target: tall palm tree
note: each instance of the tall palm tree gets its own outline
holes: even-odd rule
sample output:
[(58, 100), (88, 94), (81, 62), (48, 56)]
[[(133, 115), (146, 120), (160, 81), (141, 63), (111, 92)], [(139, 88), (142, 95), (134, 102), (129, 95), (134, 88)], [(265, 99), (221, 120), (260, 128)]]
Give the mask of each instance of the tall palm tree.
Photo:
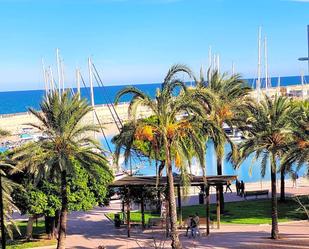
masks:
[[(7, 178), (7, 174), (9, 170), (14, 168), (7, 157), (5, 153), (0, 153), (0, 208), (1, 236), (1, 242), (2, 248), (6, 248), (6, 232), (12, 238), (12, 226), (16, 225), (11, 220), (9, 215), (13, 209), (18, 209), (14, 206), (11, 195), (13, 188), (18, 185)], [(9, 136), (10, 132), (6, 130), (0, 129), (0, 137), (3, 138)]]
[[(209, 69), (207, 79), (204, 76), (202, 68), (201, 67), (199, 78), (195, 78), (196, 87), (194, 90), (195, 94), (198, 94), (198, 98), (202, 103), (205, 109), (209, 113), (209, 118), (215, 122), (216, 126), (220, 128), (212, 132), (212, 139), (214, 144), (217, 160), (217, 174), (222, 176), (222, 165), (225, 152), (225, 145), (228, 141), (232, 149), (234, 156), (236, 152), (236, 147), (225, 132), (223, 125), (226, 124), (231, 128), (237, 127), (247, 109), (247, 105), (253, 101), (249, 95), (252, 89), (244, 82), (239, 74), (228, 75), (227, 73), (220, 74), (217, 70), (213, 70)], [(220, 201), (221, 212), (224, 212), (224, 204), (223, 187), (219, 186)]]
[(10, 216), (13, 210), (17, 210), (16, 206), (15, 206), (11, 197), (11, 193), (12, 193), (14, 188), (18, 185), (7, 178), (7, 172), (14, 167), (9, 161), (6, 157), (5, 155), (0, 155), (0, 204), (1, 208), (0, 209), (1, 231), (1, 243), (2, 247), (0, 247), (6, 249), (6, 234), (7, 234), (11, 237), (13, 236), (12, 231), (12, 227), (13, 227), (19, 232), (18, 228), (15, 225)]
[(270, 161), (271, 183), (271, 215), (272, 221), (271, 238), (277, 239), (279, 231), (278, 226), (277, 200), (276, 179), (276, 174), (281, 165), (277, 165), (278, 161), (283, 149), (290, 142), (293, 126), (290, 117), (292, 116), (289, 114), (295, 110), (291, 105), (289, 99), (276, 96), (274, 100), (265, 95), (263, 101), (260, 103), (253, 104), (250, 111), (251, 115), (246, 120), (246, 125), (240, 128), (245, 132), (246, 136), (244, 141), (240, 143), (239, 147), (240, 153), (240, 159), (237, 163), (237, 166), (251, 154), (255, 153), (255, 159), (261, 158), (261, 171), (262, 175), (265, 175), (268, 161)]
[(36, 118), (38, 122), (29, 124), (38, 130), (47, 137), (34, 144), (32, 143), (16, 151), (14, 158), (18, 163), (16, 167), (20, 170), (26, 170), (40, 177), (52, 177), (56, 179), (61, 187), (62, 204), (60, 218), (60, 224), (57, 249), (65, 249), (65, 239), (67, 220), (68, 207), (67, 184), (67, 177), (74, 174), (73, 161), (78, 161), (90, 173), (95, 174), (91, 166), (95, 164), (99, 165), (110, 173), (105, 157), (99, 152), (100, 148), (99, 143), (89, 136), (95, 131), (98, 131), (97, 127), (92, 124), (86, 124), (82, 122), (83, 118), (93, 110), (87, 103), (85, 99), (79, 100), (79, 95), (71, 96), (67, 90), (61, 94), (56, 91), (51, 91), (40, 105), (41, 112), (32, 109), (28, 109)]
[(282, 160), (282, 167), (288, 167), (294, 163), (297, 163), (297, 171), (302, 165), (307, 165), (307, 173), (309, 176), (309, 100), (304, 100), (306, 101), (298, 102), (295, 106), (296, 110), (295, 117), (292, 121), (293, 121), (293, 131), (292, 136), (293, 138), (287, 146)]
[[(174, 180), (172, 168), (172, 162), (175, 161), (175, 166), (181, 168), (183, 162), (182, 158), (186, 156), (186, 140), (192, 140), (192, 145), (196, 151), (200, 164), (204, 166), (205, 160), (205, 148), (203, 138), (200, 134), (201, 128), (201, 123), (196, 120), (201, 117), (205, 116), (202, 108), (196, 101), (187, 94), (187, 88), (184, 82), (176, 78), (177, 74), (181, 72), (191, 76), (191, 70), (183, 65), (174, 65), (169, 70), (160, 89), (157, 90), (155, 100), (143, 92), (136, 88), (132, 87), (127, 87), (118, 93), (115, 100), (116, 105), (122, 96), (128, 94), (133, 95), (129, 105), (129, 113), (132, 120), (137, 120), (136, 113), (137, 107), (144, 106), (149, 107), (157, 121), (156, 123), (138, 122), (134, 136), (136, 140), (148, 141), (155, 145), (160, 139), (164, 149), (164, 163), (167, 177), (168, 197), (170, 216), (172, 247), (178, 249), (182, 248), (177, 231), (177, 215), (174, 188)], [(174, 91), (177, 87), (181, 90), (177, 96)]]

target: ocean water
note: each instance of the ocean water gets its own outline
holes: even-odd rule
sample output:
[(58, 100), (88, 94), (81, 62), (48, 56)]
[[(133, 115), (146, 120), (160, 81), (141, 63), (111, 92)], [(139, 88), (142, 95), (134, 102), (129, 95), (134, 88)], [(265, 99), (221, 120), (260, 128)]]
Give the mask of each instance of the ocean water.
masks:
[[(43, 90), (31, 90), (27, 91), (18, 91), (0, 92), (0, 114), (6, 114), (26, 112), (30, 106), (35, 109), (39, 109), (39, 105), (45, 93)], [(95, 104), (103, 104), (110, 103), (114, 102), (115, 97), (117, 93), (128, 85), (120, 85), (116, 86), (107, 86), (103, 88), (99, 87), (94, 87)], [(156, 89), (161, 86), (158, 82), (154, 84), (139, 84), (134, 86), (143, 91), (154, 97)], [(300, 76), (290, 76), (286, 77), (281, 77), (281, 86), (286, 86), (291, 85), (300, 84), (301, 81)], [(89, 100), (89, 88), (81, 88), (81, 95)], [(271, 78), (271, 86), (277, 86), (278, 80), (277, 76), (276, 77)], [(248, 79), (248, 85), (255, 87), (255, 79)], [(122, 103), (130, 100), (130, 96), (126, 96), (121, 99)], [(309, 82), (309, 76), (307, 76), (305, 82)], [(265, 83), (262, 79), (262, 88)], [(72, 89), (75, 91), (77, 89)], [(192, 83), (188, 83), (189, 85)]]
[[(35, 109), (39, 109), (39, 105), (45, 94), (43, 90), (33, 90), (29, 91), (20, 91), (0, 92), (0, 114), (6, 114), (26, 112), (30, 106)], [(262, 180), (260, 172), (260, 162), (258, 161), (252, 162), (253, 155), (245, 161), (244, 161), (239, 169), (233, 169), (232, 164), (225, 160), (223, 163), (223, 174), (227, 174), (238, 175), (238, 178), (247, 182), (255, 182), (263, 180), (270, 180), (270, 175), (269, 166), (267, 168), (265, 177)], [(103, 88), (96, 87), (94, 88), (95, 98), (95, 104), (104, 104), (113, 102), (117, 93), (127, 85), (122, 85), (120, 86), (107, 86)], [(206, 162), (206, 169), (207, 175), (216, 175), (216, 156), (213, 144), (210, 140), (207, 145)], [(132, 168), (142, 164), (141, 168), (137, 173), (141, 175), (156, 175), (156, 170), (154, 162), (149, 162), (149, 160), (145, 160), (141, 163), (138, 159), (132, 160)], [(140, 84), (134, 86), (147, 93), (154, 98), (156, 89), (160, 87), (160, 84)], [(281, 77), (281, 86), (284, 86), (300, 84), (301, 81), (299, 76), (294, 76), (290, 77)], [(89, 100), (89, 88), (81, 88), (81, 95)], [(272, 78), (271, 81), (272, 86), (277, 86), (278, 78)], [(254, 87), (255, 79), (248, 79), (248, 84)], [(130, 100), (130, 96), (126, 96), (121, 99), (121, 102), (126, 102)], [(299, 171), (299, 176), (304, 175), (305, 170), (304, 167)], [(105, 142), (102, 138), (101, 142), (103, 147), (108, 148)], [(231, 150), (227, 144), (225, 150), (226, 154)], [(108, 137), (109, 145), (113, 148), (114, 146), (110, 143), (111, 137)], [(306, 82), (309, 82), (309, 77), (306, 77)], [(264, 81), (262, 81), (262, 88)], [(1, 147), (0, 151), (4, 149)], [(176, 169), (173, 170), (177, 173)]]
[[(261, 160), (254, 160), (254, 154), (253, 154), (245, 160), (238, 169), (234, 169), (232, 164), (224, 158), (222, 168), (224, 175), (237, 175), (239, 180), (243, 180), (245, 182), (251, 182), (270, 181), (270, 166), (268, 162), (265, 176), (263, 178), (261, 175)], [(136, 175), (156, 175), (156, 170), (155, 161), (150, 161), (146, 158), (141, 160), (133, 157), (133, 160), (131, 160), (131, 165), (126, 165), (122, 162), (122, 167), (128, 170), (132, 168)], [(213, 142), (211, 140), (207, 142), (206, 161), (206, 167), (205, 165), (206, 174), (209, 176), (217, 175), (216, 161), (216, 155)], [(198, 175), (202, 175), (202, 172), (197, 162), (193, 160), (192, 172)], [(300, 177), (305, 175), (306, 169), (304, 165), (298, 172), (298, 174)], [(227, 155), (231, 150), (230, 146), (227, 143), (225, 146), (225, 155)], [(102, 137), (101, 142), (103, 146), (107, 146), (105, 141)], [(173, 170), (175, 173), (179, 173), (177, 169), (173, 166)], [(110, 142), (109, 143), (111, 148), (114, 149), (114, 145)], [(112, 137), (108, 137), (108, 141), (110, 141)], [(277, 177), (278, 181), (280, 176), (278, 173)], [(135, 171), (138, 167), (140, 170)], [(289, 178), (288, 174), (285, 178)], [(165, 174), (165, 172), (162, 173)]]

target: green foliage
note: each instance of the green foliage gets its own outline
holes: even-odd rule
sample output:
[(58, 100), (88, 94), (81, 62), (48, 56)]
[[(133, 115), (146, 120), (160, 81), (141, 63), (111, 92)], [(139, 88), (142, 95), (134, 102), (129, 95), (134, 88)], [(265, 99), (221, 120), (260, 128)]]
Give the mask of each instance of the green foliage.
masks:
[[(160, 89), (157, 89), (156, 97), (153, 101), (150, 96), (133, 87), (128, 87), (124, 89), (117, 94), (115, 102), (117, 103), (122, 96), (128, 94), (133, 94), (128, 110), (131, 121), (123, 128), (118, 136), (113, 140), (116, 145), (116, 158), (118, 158), (122, 148), (124, 148), (126, 161), (131, 154), (132, 149), (148, 157), (163, 161), (169, 162), (164, 165), (169, 165), (172, 160), (179, 169), (182, 177), (186, 178), (190, 169), (192, 156), (196, 156), (203, 171), (204, 170), (205, 158), (205, 139), (201, 133), (201, 128), (207, 119), (202, 105), (188, 93), (188, 90), (184, 82), (177, 78), (177, 73), (184, 73), (192, 77), (192, 71), (187, 67), (183, 65), (174, 65), (169, 70)], [(140, 119), (136, 116), (136, 111), (139, 106), (144, 106), (149, 108), (153, 114), (150, 118)], [(175, 97), (174, 91), (177, 87), (180, 91)], [(168, 149), (169, 159), (166, 155)]]
[(96, 203), (101, 206), (101, 205), (108, 204), (110, 198), (113, 194), (108, 187), (108, 186), (113, 180), (113, 176), (105, 171), (103, 168), (96, 164), (94, 164), (93, 167), (94, 172), (96, 172), (97, 177), (89, 177), (88, 185), (96, 200)]
[[(246, 124), (240, 127), (246, 134), (245, 140), (239, 144), (240, 153), (240, 157), (236, 165), (239, 166), (241, 162), (251, 154), (255, 152), (255, 160), (262, 157), (261, 166), (261, 175), (264, 176), (266, 171), (267, 161), (272, 157), (276, 157), (280, 156), (292, 138), (293, 127), (292, 118), (294, 116), (296, 109), (291, 104), (290, 100), (286, 98), (276, 96), (274, 100), (267, 96), (265, 96), (261, 103), (252, 104), (249, 115), (246, 119)], [(276, 167), (274, 170), (277, 171)]]
[(44, 193), (41, 191), (30, 191), (29, 194), (29, 198), (28, 202), (32, 204), (28, 206), (30, 207), (29, 212), (29, 213), (34, 214), (43, 214), (47, 206), (48, 202), (48, 198), (45, 193)]
[[(40, 104), (40, 111), (29, 109), (30, 113), (35, 116), (37, 122), (29, 124), (47, 137), (34, 143), (30, 143), (16, 150), (13, 159), (17, 161), (17, 170), (33, 175), (36, 181), (45, 180), (56, 183), (61, 186), (61, 204), (60, 225), (58, 241), (58, 247), (63, 247), (65, 237), (67, 212), (70, 208), (83, 209), (87, 209), (91, 208), (95, 200), (89, 189), (85, 187), (88, 185), (80, 179), (76, 177), (76, 172), (75, 161), (90, 175), (96, 177), (93, 167), (94, 163), (104, 169), (106, 174), (112, 175), (107, 161), (100, 149), (99, 141), (93, 139), (90, 134), (99, 131), (98, 126), (82, 122), (86, 115), (92, 111), (92, 107), (89, 106), (86, 99), (80, 99), (79, 94), (72, 96), (68, 90), (61, 93), (52, 90)], [(70, 177), (75, 178), (77, 185), (73, 184), (70, 185)], [(86, 175), (81, 170), (81, 174)], [(74, 203), (73, 208), (71, 203)]]
[(55, 212), (61, 208), (61, 202), (59, 198), (59, 193), (55, 190), (56, 186), (53, 184), (46, 181), (42, 181), (37, 187), (32, 184), (25, 184), (25, 190), (18, 188), (15, 189), (12, 196), (14, 201), (19, 208), (22, 214), (25, 214), (37, 216), (43, 215), (50, 216), (55, 216)]
[(9, 179), (8, 176), (10, 172), (10, 170), (14, 169), (14, 167), (11, 163), (11, 162), (7, 157), (7, 153), (0, 153), (0, 179), (1, 183), (0, 190), (2, 194), (2, 201), (0, 209), (1, 208), (3, 212), (4, 218), (4, 228), (9, 237), (12, 237), (13, 229), (14, 228), (18, 231), (19, 231), (14, 222), (11, 216), (14, 210), (18, 209), (17, 208), (13, 202), (11, 195), (15, 187), (18, 187), (18, 184)]
[[(33, 227), (33, 239), (30, 241), (26, 241), (23, 237), (16, 233), (14, 233), (14, 237), (13, 235), (14, 240), (7, 241), (7, 248), (10, 249), (23, 249), (28, 248), (41, 247), (48, 246), (56, 244), (56, 240), (45, 239), (45, 224), (43, 220), (39, 219), (35, 223)], [(17, 221), (16, 224), (22, 234), (25, 234), (27, 229), (27, 221)]]
[[(271, 219), (269, 214), (271, 207), (269, 200), (246, 200), (248, 201), (232, 202), (226, 202), (226, 210), (225, 214), (221, 215), (221, 222), (228, 224), (271, 224)], [(287, 199), (287, 201), (279, 204), (278, 211), (278, 218), (279, 222), (284, 222), (296, 220), (302, 220), (307, 218), (307, 217), (304, 211), (299, 209), (299, 204), (292, 199)], [(201, 218), (205, 218), (205, 205), (195, 205), (191, 206), (183, 206), (183, 218), (185, 219), (194, 214), (198, 213)], [(210, 217), (212, 221), (216, 222), (216, 205), (211, 203), (210, 208)], [(132, 212), (130, 217), (133, 222), (141, 222), (141, 214), (138, 210), (138, 212)], [(145, 213), (147, 223), (149, 218), (153, 218), (160, 217), (159, 215), (149, 211)], [(308, 204), (308, 196), (302, 196), (304, 197), (299, 197), (302, 202)], [(110, 219), (114, 219), (114, 214), (111, 213), (107, 215)]]
[[(128, 112), (133, 124), (130, 134), (125, 130), (121, 131), (124, 135), (120, 142), (116, 144), (116, 157), (118, 157), (123, 146), (125, 147), (125, 159), (130, 156), (133, 143), (136, 140), (148, 141), (151, 145), (150, 150), (157, 154), (162, 147), (164, 150), (164, 164), (169, 182), (168, 184), (169, 192), (168, 198), (170, 203), (170, 219), (172, 235), (172, 247), (181, 247), (177, 232), (177, 222), (172, 169), (172, 162), (174, 162), (180, 173), (184, 184), (188, 186), (188, 172), (190, 168), (190, 163), (192, 158), (188, 151), (187, 140), (191, 141), (191, 150), (197, 158), (203, 171), (203, 175), (205, 175), (205, 140), (201, 133), (202, 120), (207, 117), (201, 104), (189, 95), (185, 83), (177, 77), (179, 73), (184, 73), (190, 77), (192, 73), (190, 69), (184, 65), (177, 64), (172, 66), (169, 70), (161, 86), (161, 89), (157, 89), (155, 100), (145, 93), (134, 87), (126, 87), (117, 94), (115, 102), (117, 104), (121, 97), (128, 94), (132, 95), (129, 105)], [(139, 106), (143, 106), (149, 108), (157, 120), (157, 123), (147, 123), (137, 118), (136, 113)], [(178, 88), (181, 92), (177, 95), (174, 94), (174, 90)]]
[[(90, 210), (96, 205), (106, 202), (106, 197), (108, 192), (107, 189), (108, 184), (112, 181), (111, 175), (106, 173), (102, 168), (97, 165), (93, 166), (96, 173), (97, 177), (93, 178), (84, 168), (80, 166), (79, 162), (75, 161), (73, 166), (75, 174), (68, 177), (68, 206), (70, 211)], [(13, 200), (23, 214), (42, 215), (53, 217), (55, 216), (57, 211), (61, 210), (61, 200), (59, 183), (42, 180), (36, 185), (29, 183), (29, 179), (33, 178), (29, 175), (25, 175), (24, 184), (25, 191), (23, 188), (15, 188), (13, 195)]]
[(224, 154), (224, 147), (227, 141), (230, 145), (232, 150), (232, 155), (236, 160), (237, 152), (237, 147), (230, 139), (223, 128), (223, 124), (226, 124), (233, 129), (243, 123), (243, 117), (247, 116), (248, 106), (255, 101), (248, 95), (252, 90), (244, 81), (239, 74), (229, 75), (226, 73), (220, 74), (220, 72), (210, 68), (206, 79), (201, 68), (199, 79), (195, 77), (196, 88), (191, 90), (192, 97), (197, 99), (204, 106), (205, 110), (208, 114), (208, 119), (203, 126), (204, 136), (211, 137), (214, 143), (217, 159), (217, 167), (221, 167)]
[(3, 129), (0, 129), (0, 137), (4, 137), (9, 136), (12, 134), (8, 131)]
[[(160, 191), (160, 193), (163, 193), (167, 190), (163, 187), (149, 187), (151, 186), (145, 187), (136, 186), (138, 187), (134, 187), (130, 187), (129, 199), (137, 203), (141, 203), (142, 199), (144, 199), (145, 203), (148, 202), (152, 204), (157, 204), (159, 200), (158, 197), (158, 191)], [(119, 197), (124, 201), (126, 201), (128, 196), (128, 190), (129, 189), (121, 187), (123, 188), (117, 188), (115, 192), (116, 192)]]
[(90, 210), (96, 204), (96, 200), (94, 195), (91, 191), (88, 186), (89, 179), (89, 175), (86, 170), (79, 165), (75, 163), (74, 165), (75, 169), (74, 168), (75, 174), (73, 175), (74, 176), (69, 178), (68, 183), (68, 204), (69, 210), (76, 210), (74, 211), (83, 210)]
[(303, 101), (294, 101), (290, 104), (292, 104), (296, 110), (293, 117), (292, 122), (293, 127), (292, 130), (292, 137), (293, 139), (289, 142), (285, 148), (284, 154), (282, 160), (282, 165), (286, 167), (292, 165), (292, 163), (297, 163), (297, 170), (304, 165), (307, 166), (307, 174), (309, 177), (309, 117), (309, 103), (308, 99)]

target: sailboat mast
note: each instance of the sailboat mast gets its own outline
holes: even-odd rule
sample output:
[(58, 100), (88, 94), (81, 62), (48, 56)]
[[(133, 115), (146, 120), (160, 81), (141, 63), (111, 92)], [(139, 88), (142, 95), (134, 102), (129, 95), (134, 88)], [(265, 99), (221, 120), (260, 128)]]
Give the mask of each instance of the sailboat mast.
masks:
[(59, 96), (61, 93), (61, 74), (60, 63), (59, 48), (57, 48), (56, 50), (56, 54), (57, 68), (58, 82), (58, 86)]
[(258, 101), (260, 101), (261, 85), (261, 30), (262, 32), (261, 27), (260, 25), (258, 32), (258, 62), (257, 79), (256, 87), (257, 93), (257, 97)]
[(277, 87), (278, 95), (280, 96), (281, 95), (280, 90), (281, 78), (279, 75), (278, 79), (278, 83)]
[(308, 76), (309, 74), (309, 25), (307, 25), (307, 35), (308, 49), (308, 58), (307, 56), (308, 62)]
[(232, 63), (232, 75), (235, 75), (235, 65), (233, 60)]
[(64, 92), (65, 89), (64, 84), (64, 63), (62, 59), (60, 59), (60, 63), (61, 73), (61, 81), (62, 85), (61, 83), (62, 92)]
[(76, 75), (77, 85), (77, 92), (79, 95), (79, 101), (81, 97), (80, 94), (81, 94), (80, 91), (80, 71), (77, 67), (76, 71)]
[(212, 68), (212, 50), (211, 46), (209, 46), (208, 53), (208, 69), (211, 74)]
[(50, 80), (51, 89), (54, 90), (55, 89), (54, 82), (54, 81), (52, 69), (49, 65)]
[(218, 53), (217, 58), (217, 65), (218, 75), (220, 72), (220, 57)]
[(267, 94), (268, 91), (269, 84), (268, 79), (269, 81), (268, 74), (268, 58), (267, 43), (267, 37), (265, 37), (264, 40), (264, 54), (265, 66), (264, 64), (265, 68), (265, 88)]
[(48, 84), (47, 79), (45, 65), (43, 57), (41, 60), (43, 73), (44, 83), (45, 91), (45, 95), (47, 98), (48, 92)]
[(301, 74), (301, 78), (302, 92), (302, 99), (306, 98), (305, 97), (304, 82), (304, 73), (302, 69)]
[(94, 97), (93, 84), (93, 80), (92, 63), (91, 58), (88, 58), (88, 63), (89, 77), (90, 87), (90, 91), (91, 97), (90, 95), (91, 101), (91, 105), (93, 109), (93, 124), (95, 124), (95, 112), (94, 107), (95, 109), (94, 101)]

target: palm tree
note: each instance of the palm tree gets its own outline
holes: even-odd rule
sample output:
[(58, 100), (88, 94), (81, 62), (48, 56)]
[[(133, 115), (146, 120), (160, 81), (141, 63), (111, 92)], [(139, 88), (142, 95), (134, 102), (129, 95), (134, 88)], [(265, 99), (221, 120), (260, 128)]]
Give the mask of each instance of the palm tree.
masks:
[[(128, 87), (119, 92), (116, 97), (115, 103), (117, 104), (120, 98), (124, 95), (128, 94), (133, 95), (129, 105), (129, 115), (133, 121), (137, 121), (137, 125), (134, 134), (134, 140), (148, 141), (155, 146), (160, 140), (164, 151), (164, 164), (166, 171), (167, 178), (168, 198), (170, 214), (170, 218), (172, 247), (178, 249), (182, 248), (177, 231), (177, 215), (174, 188), (174, 184), (172, 166), (172, 160), (177, 168), (183, 169), (182, 165), (187, 152), (186, 148), (187, 140), (191, 141), (200, 162), (204, 167), (205, 159), (205, 152), (204, 139), (201, 135), (200, 131), (202, 126), (198, 119), (205, 117), (202, 107), (192, 98), (187, 94), (187, 88), (184, 82), (176, 78), (176, 75), (181, 72), (191, 75), (191, 70), (183, 65), (174, 65), (169, 70), (160, 89), (157, 90), (155, 101), (151, 97), (138, 89), (133, 87)], [(138, 106), (145, 106), (151, 109), (153, 115), (157, 121), (149, 123), (136, 120), (136, 111)], [(177, 86), (181, 92), (177, 95), (173, 94)]]
[[(213, 71), (209, 69), (208, 72), (208, 79), (206, 80), (203, 74), (203, 70), (201, 68), (199, 78), (195, 78), (196, 88), (193, 90), (209, 115), (209, 119), (213, 121), (219, 129), (212, 130), (212, 141), (213, 139), (217, 160), (217, 174), (222, 176), (222, 164), (225, 152), (225, 145), (228, 141), (232, 149), (234, 156), (236, 153), (236, 147), (225, 132), (223, 125), (227, 124), (230, 128), (237, 127), (247, 109), (247, 105), (252, 102), (252, 100), (249, 95), (252, 89), (242, 80), (240, 74), (229, 75), (226, 73), (220, 74), (217, 70)], [(223, 187), (219, 186), (220, 201), (221, 212), (224, 212), (224, 204)]]
[(309, 174), (309, 101), (302, 101), (296, 105), (297, 113), (293, 121), (293, 135), (292, 133), (293, 138), (289, 144), (288, 143), (287, 149), (284, 156), (282, 161), (282, 165), (292, 165), (293, 163), (297, 163), (297, 169), (299, 169), (302, 165), (307, 164), (308, 168), (308, 176)]
[(53, 91), (43, 100), (40, 106), (41, 112), (30, 109), (29, 110), (37, 119), (38, 123), (29, 124), (38, 130), (47, 137), (34, 144), (32, 143), (16, 151), (14, 158), (18, 163), (16, 167), (20, 170), (26, 170), (39, 178), (48, 177), (52, 177), (58, 181), (61, 187), (61, 192), (62, 204), (60, 216), (60, 224), (57, 249), (65, 249), (65, 239), (68, 208), (67, 185), (67, 177), (74, 174), (74, 169), (73, 165), (74, 161), (78, 161), (89, 173), (95, 174), (91, 166), (96, 163), (110, 173), (105, 157), (100, 152), (100, 144), (89, 136), (93, 131), (98, 131), (97, 127), (92, 124), (86, 124), (82, 122), (83, 118), (93, 110), (87, 103), (85, 99), (79, 100), (79, 95), (71, 96), (67, 90), (59, 95), (57, 91)]
[[(293, 177), (295, 177), (295, 171), (298, 171), (303, 165), (307, 165), (307, 175), (309, 175), (309, 125), (309, 101), (294, 101), (293, 105), (294, 105), (297, 111), (293, 113), (294, 117), (292, 120), (293, 122), (293, 132), (292, 136), (293, 138), (283, 151), (283, 155), (280, 172), (281, 174), (281, 185), (280, 200), (283, 201), (285, 200), (285, 182), (284, 176), (287, 172)], [(295, 170), (291, 167), (296, 164)]]
[(14, 182), (7, 178), (7, 174), (10, 170), (14, 168), (9, 159), (3, 154), (1, 154), (0, 157), (0, 201), (1, 207), (0, 211), (1, 227), (1, 242), (2, 248), (6, 248), (6, 234), (8, 234), (12, 239), (13, 233), (12, 227), (19, 233), (19, 230), (9, 215), (15, 210), (18, 208), (14, 205), (11, 195), (14, 188), (18, 186), (18, 184)]
[(261, 103), (252, 104), (250, 111), (251, 115), (246, 120), (246, 125), (240, 128), (246, 133), (245, 140), (239, 145), (240, 157), (236, 165), (239, 166), (242, 161), (255, 152), (255, 159), (261, 158), (261, 170), (262, 176), (265, 175), (268, 160), (270, 161), (271, 181), (271, 214), (272, 222), (271, 239), (278, 239), (278, 222), (277, 203), (276, 174), (281, 165), (277, 165), (279, 157), (282, 153), (283, 148), (285, 148), (291, 139), (292, 129), (291, 114), (294, 110), (290, 103), (290, 100), (286, 98), (277, 96), (272, 100), (269, 96), (265, 96)]
[[(11, 195), (13, 188), (18, 185), (7, 178), (7, 174), (10, 169), (14, 168), (14, 167), (4, 153), (1, 153), (0, 158), (0, 207), (1, 205), (0, 211), (1, 233), (1, 242), (2, 248), (6, 248), (6, 232), (12, 238), (12, 231), (11, 227), (14, 226), (17, 230), (19, 232), (18, 228), (15, 225), (10, 218), (9, 214), (14, 210), (18, 209), (14, 205), (12, 200)], [(0, 137), (7, 137), (11, 133), (6, 130), (0, 129)]]

